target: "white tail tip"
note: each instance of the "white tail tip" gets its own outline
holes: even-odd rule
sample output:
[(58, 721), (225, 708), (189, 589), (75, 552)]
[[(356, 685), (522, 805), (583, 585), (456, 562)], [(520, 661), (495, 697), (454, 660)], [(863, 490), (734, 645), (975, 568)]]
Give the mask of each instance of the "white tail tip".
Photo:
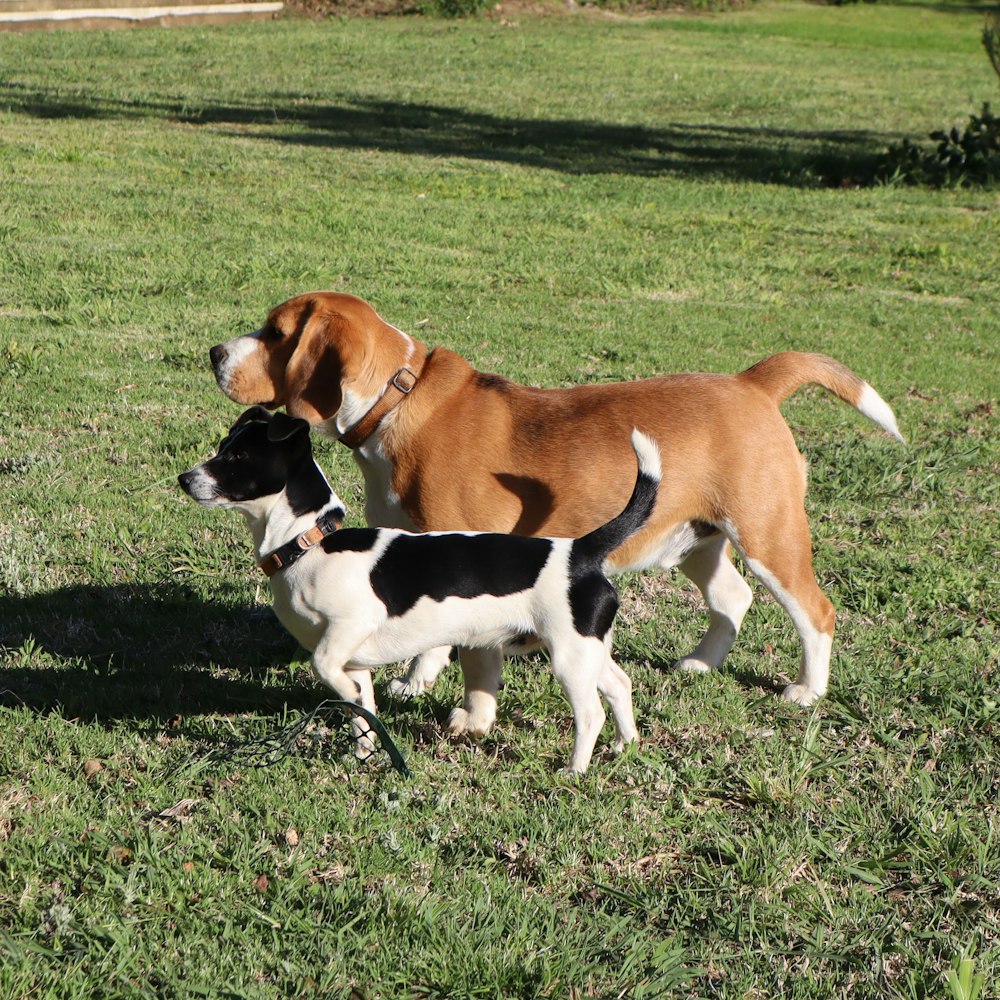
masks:
[(631, 437), (632, 445), (637, 457), (640, 472), (655, 480), (660, 481), (662, 473), (659, 449), (655, 441), (647, 435), (637, 429), (633, 429)]
[(901, 442), (905, 441), (898, 428), (894, 414), (889, 406), (869, 384), (865, 383), (855, 408), (862, 414), (880, 426)]

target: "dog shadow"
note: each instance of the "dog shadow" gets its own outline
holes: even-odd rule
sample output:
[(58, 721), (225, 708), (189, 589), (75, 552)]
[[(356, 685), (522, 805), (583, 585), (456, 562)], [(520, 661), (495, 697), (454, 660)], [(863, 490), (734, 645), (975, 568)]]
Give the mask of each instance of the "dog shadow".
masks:
[(208, 603), (183, 584), (160, 582), (153, 584), (77, 585), (30, 595), (0, 595), (0, 685), (0, 706), (29, 708), (34, 711), (103, 722), (125, 719), (161, 722), (182, 714), (232, 713), (309, 707), (316, 702), (316, 689), (293, 683), (276, 686), (267, 679), (276, 667), (293, 661), (298, 648), (267, 607), (248, 606), (230, 596)]
[[(624, 627), (620, 626), (615, 631), (614, 655), (617, 660), (628, 673), (630, 664), (643, 664), (653, 680), (661, 678), (696, 686), (709, 675), (685, 671), (679, 665), (683, 656), (690, 652), (690, 646), (673, 643), (667, 638), (653, 651), (646, 641), (635, 642)], [(761, 697), (771, 697), (779, 694), (788, 682), (758, 671), (751, 665), (747, 665), (740, 649), (740, 639), (720, 667), (710, 672), (727, 678), (749, 694)], [(749, 646), (744, 652), (754, 652)]]
[(533, 535), (539, 532), (552, 512), (555, 505), (554, 496), (550, 487), (538, 479), (506, 473), (494, 473), (494, 477), (500, 485), (514, 496), (521, 503), (522, 513), (511, 530), (514, 535)]

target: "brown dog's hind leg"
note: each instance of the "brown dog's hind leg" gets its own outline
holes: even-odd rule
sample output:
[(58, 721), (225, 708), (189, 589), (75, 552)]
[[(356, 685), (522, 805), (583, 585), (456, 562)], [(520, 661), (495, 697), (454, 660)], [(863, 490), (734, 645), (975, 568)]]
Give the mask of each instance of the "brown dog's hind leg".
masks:
[(802, 644), (801, 664), (795, 681), (784, 689), (783, 698), (804, 706), (810, 706), (827, 691), (832, 641), (836, 614), (834, 607), (817, 585), (813, 569), (810, 534), (804, 510), (787, 505), (777, 526), (773, 518), (767, 531), (755, 531), (732, 538), (747, 566), (792, 618)]
[(700, 590), (709, 609), (710, 621), (708, 629), (696, 648), (678, 661), (677, 666), (682, 670), (701, 673), (718, 668), (734, 644), (743, 619), (752, 602), (752, 591), (732, 563), (728, 538), (721, 532), (708, 537), (677, 566)]

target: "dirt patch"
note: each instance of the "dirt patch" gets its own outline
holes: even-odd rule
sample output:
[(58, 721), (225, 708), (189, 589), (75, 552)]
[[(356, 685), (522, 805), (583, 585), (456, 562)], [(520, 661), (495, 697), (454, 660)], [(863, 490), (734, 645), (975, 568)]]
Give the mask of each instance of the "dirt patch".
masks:
[[(681, 4), (666, 9), (661, 3), (644, 4), (639, 2), (620, 9), (610, 9), (590, 3), (579, 4), (573, 0), (505, 0), (487, 6), (477, 17), (514, 25), (520, 16), (589, 16), (605, 17), (640, 16), (645, 14), (690, 9)], [(432, 4), (431, 0), (286, 0), (285, 9), (292, 14), (318, 19), (337, 17), (382, 17), (421, 16)]]

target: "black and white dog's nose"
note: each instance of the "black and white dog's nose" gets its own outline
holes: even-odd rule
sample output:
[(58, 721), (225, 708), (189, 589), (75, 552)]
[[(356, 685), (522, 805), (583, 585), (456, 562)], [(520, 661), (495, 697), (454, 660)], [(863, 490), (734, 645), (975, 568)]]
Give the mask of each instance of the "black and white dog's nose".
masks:
[(210, 348), (210, 360), (213, 368), (217, 368), (227, 359), (228, 352), (224, 344), (220, 344)]

